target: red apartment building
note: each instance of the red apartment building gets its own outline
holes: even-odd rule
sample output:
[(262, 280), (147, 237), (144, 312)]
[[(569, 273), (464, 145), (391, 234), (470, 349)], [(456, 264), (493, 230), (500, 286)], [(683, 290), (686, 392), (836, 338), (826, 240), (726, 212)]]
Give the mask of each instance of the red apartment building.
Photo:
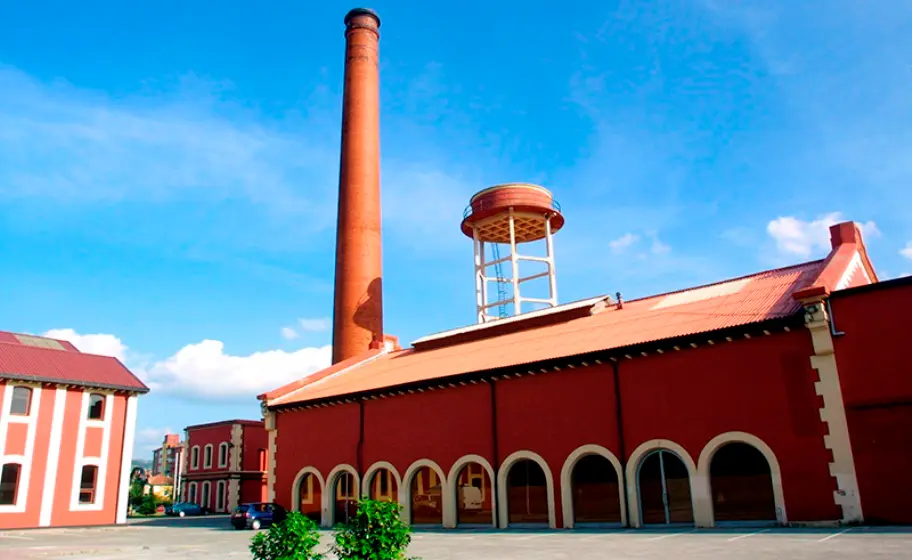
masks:
[(125, 523), (138, 397), (149, 389), (115, 358), (81, 353), (70, 342), (29, 335), (0, 332), (0, 495), (0, 529)]
[(181, 463), (180, 500), (195, 503), (216, 513), (230, 512), (239, 504), (266, 501), (267, 444), (269, 444), (263, 421), (237, 420), (236, 419), (186, 427), (186, 452)]

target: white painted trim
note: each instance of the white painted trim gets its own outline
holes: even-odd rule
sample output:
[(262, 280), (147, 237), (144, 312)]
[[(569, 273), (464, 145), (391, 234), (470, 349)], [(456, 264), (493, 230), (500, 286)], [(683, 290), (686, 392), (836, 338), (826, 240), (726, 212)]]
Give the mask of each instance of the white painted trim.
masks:
[(451, 500), (450, 496), (446, 495), (447, 481), (446, 475), (441, 467), (434, 461), (430, 459), (424, 458), (415, 461), (410, 465), (402, 477), (402, 482), (399, 493), (399, 501), (402, 508), (402, 520), (411, 525), (411, 483), (413, 478), (421, 467), (428, 467), (434, 470), (440, 480), (441, 492), (441, 501), (442, 525), (446, 528), (452, 528), (454, 525), (453, 520), (447, 518), (447, 502)]
[(193, 445), (190, 450), (190, 466), (189, 470), (199, 470), (200, 446), (198, 445)]
[(334, 524), (335, 500), (335, 487), (338, 476), (344, 472), (352, 473), (356, 496), (360, 485), (360, 477), (356, 469), (352, 466), (348, 464), (340, 464), (330, 471), (326, 478), (326, 483), (325, 487), (329, 491), (322, 492), (321, 497), (323, 509), (322, 522), (323, 526), (329, 528)]
[(325, 503), (323, 497), (325, 485), (324, 480), (320, 472), (314, 467), (309, 466), (301, 469), (295, 476), (292, 488), (291, 503), (290, 511), (296, 512), (300, 512), (300, 485), (305, 474), (310, 474), (314, 476), (318, 482), (320, 487), (321, 511), (321, 525), (325, 518), (326, 512), (324, 506)]
[(496, 529), (495, 516), (494, 514), (497, 510), (498, 501), (494, 486), (496, 479), (496, 474), (490, 463), (483, 457), (479, 455), (469, 454), (457, 459), (451, 467), (447, 477), (446, 493), (449, 498), (444, 504), (445, 508), (444, 517), (450, 521), (453, 527), (458, 527), (458, 490), (457, 485), (459, 476), (464, 468), (470, 464), (478, 464), (482, 466), (488, 474), (491, 493), (492, 511), (491, 526)]
[[(212, 502), (211, 481), (202, 481), (201, 488), (200, 502), (201, 507), (206, 508), (212, 510)], [(205, 499), (203, 499), (203, 495), (205, 495)]]
[(216, 484), (215, 505), (214, 511), (219, 512), (224, 512), (226, 507), (227, 502), (226, 495), (227, 486), (225, 480), (218, 480)]
[(687, 451), (681, 445), (669, 440), (655, 439), (644, 442), (634, 450), (627, 461), (626, 468), (627, 495), (630, 527), (638, 528), (642, 526), (642, 520), (640, 498), (638, 484), (638, 475), (641, 462), (649, 453), (659, 450), (668, 451), (676, 455), (681, 459), (688, 471), (691, 487), (691, 499), (694, 519), (696, 527), (707, 527), (711, 522), (711, 517), (707, 518), (705, 509), (698, 508), (695, 502), (694, 481), (696, 474), (696, 465)]
[[(104, 508), (107, 468), (109, 461), (109, 453), (111, 434), (111, 423), (113, 411), (114, 395), (106, 394), (102, 421), (91, 421), (87, 418), (90, 399), (90, 394), (104, 394), (97, 391), (84, 390), (83, 393), (78, 426), (76, 452), (73, 463), (74, 467), (70, 500), (70, 511), (74, 512), (93, 511), (102, 511)], [(95, 497), (94, 502), (90, 504), (79, 504), (79, 499), (82, 470), (84, 466), (97, 466)], [(102, 446), (99, 457), (84, 457), (86, 432), (89, 427), (102, 428)]]
[[(227, 468), (229, 464), (229, 457), (230, 447), (228, 442), (220, 442), (218, 449), (218, 468)], [(224, 456), (224, 462), (222, 459), (222, 449), (225, 449)]]
[(711, 462), (716, 452), (725, 445), (731, 443), (743, 443), (751, 446), (758, 450), (765, 458), (770, 469), (772, 486), (776, 511), (776, 521), (781, 525), (787, 525), (787, 517), (781, 475), (781, 470), (776, 455), (768, 445), (761, 439), (749, 433), (734, 431), (721, 434), (709, 441), (703, 449), (699, 457), (697, 465), (697, 475), (694, 481), (694, 492), (699, 492), (702, 498), (707, 500), (710, 510), (710, 527), (715, 525), (712, 496), (711, 481)]
[[(120, 456), (120, 486), (118, 490), (116, 524), (126, 524), (130, 482), (130, 474), (135, 437), (135, 431), (137, 418), (138, 400), (137, 395), (130, 395), (126, 400), (126, 405), (121, 458)], [(175, 464), (175, 475), (179, 474), (179, 466), (176, 459)], [(176, 486), (178, 477), (172, 494), (176, 494)]]
[(401, 490), (401, 478), (396, 468), (391, 463), (383, 461), (378, 461), (371, 465), (365, 472), (362, 478), (361, 496), (367, 498), (370, 496), (370, 484), (375, 473), (383, 468), (391, 472), (396, 485), (397, 497)]
[(206, 444), (203, 449), (203, 469), (212, 469), (214, 448), (213, 444)]
[(836, 285), (834, 290), (841, 290), (847, 288), (854, 274), (859, 268), (862, 269), (863, 275), (870, 284), (870, 279), (863, 265), (859, 251), (855, 251), (842, 275)]
[(498, 508), (500, 528), (505, 529), (509, 527), (509, 507), (507, 495), (507, 487), (509, 471), (515, 463), (523, 459), (531, 460), (537, 463), (544, 472), (546, 480), (546, 491), (548, 506), (549, 527), (553, 529), (557, 528), (554, 494), (554, 486), (553, 475), (547, 462), (539, 455), (533, 452), (525, 450), (520, 450), (509, 455), (501, 464), (497, 478), (498, 482), (497, 486)]
[[(43, 390), (40, 385), (18, 382), (6, 382), (3, 398), (2, 408), (0, 412), (0, 465), (8, 463), (15, 463), (20, 465), (19, 479), (17, 486), (17, 494), (14, 505), (0, 506), (0, 513), (21, 513), (26, 511), (28, 501), (29, 485), (31, 474), (38, 421), (40, 412), (41, 397)], [(22, 455), (5, 455), (6, 437), (10, 423), (27, 424), (25, 447)], [(32, 390), (28, 416), (13, 415), (9, 413), (13, 390), (17, 386), (25, 387)]]
[(573, 451), (564, 462), (561, 472), (561, 490), (563, 521), (563, 528), (574, 528), (575, 524), (572, 485), (572, 472), (578, 461), (586, 456), (598, 455), (608, 460), (614, 468), (618, 483), (618, 497), (620, 506), (621, 525), (626, 527), (627, 519), (624, 505), (626, 499), (625, 494), (623, 469), (619, 460), (611, 451), (601, 445), (589, 444), (580, 447)]
[[(50, 436), (48, 441), (47, 458), (39, 521), (39, 527), (46, 527), (51, 526), (54, 501), (56, 490), (57, 477), (64, 422), (64, 415), (68, 393), (66, 387), (56, 386)], [(126, 478), (129, 479), (129, 472)]]

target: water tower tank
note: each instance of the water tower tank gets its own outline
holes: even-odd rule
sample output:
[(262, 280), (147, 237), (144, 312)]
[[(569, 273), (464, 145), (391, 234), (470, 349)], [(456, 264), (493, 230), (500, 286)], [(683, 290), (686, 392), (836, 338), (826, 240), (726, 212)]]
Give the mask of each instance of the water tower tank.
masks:
[[(523, 313), (523, 304), (536, 309), (557, 306), (557, 297), (553, 245), (553, 236), (564, 224), (564, 218), (551, 192), (541, 186), (524, 183), (510, 183), (490, 187), (474, 195), (465, 211), (461, 227), (463, 233), (474, 240), (477, 321), (481, 323), (506, 317)], [(533, 251), (535, 244), (542, 245), (537, 256), (520, 254), (518, 249)], [(495, 282), (497, 297), (492, 302), (489, 293), (489, 282)], [(524, 276), (526, 270), (534, 267), (538, 271)], [(494, 275), (488, 272), (493, 267)]]

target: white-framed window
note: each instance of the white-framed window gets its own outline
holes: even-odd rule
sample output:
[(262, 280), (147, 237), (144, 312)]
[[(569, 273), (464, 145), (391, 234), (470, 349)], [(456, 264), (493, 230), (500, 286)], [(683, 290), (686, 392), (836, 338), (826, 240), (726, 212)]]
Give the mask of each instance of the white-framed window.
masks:
[(221, 469), (228, 466), (229, 446), (228, 442), (224, 442), (219, 445), (219, 452), (218, 465)]
[(211, 485), (211, 481), (204, 481), (202, 484), (201, 499), (200, 503), (201, 507), (206, 508), (211, 508), (210, 495)]
[(197, 502), (197, 486), (198, 486), (197, 482), (191, 482), (188, 486), (188, 502), (196, 504)]
[(95, 465), (84, 465), (81, 470), (80, 484), (79, 491), (79, 496), (78, 500), (79, 504), (93, 504), (96, 502), (98, 481), (98, 467)]
[(207, 444), (204, 448), (204, 461), (203, 468), (207, 469), (212, 467), (213, 451), (213, 444)]
[(105, 395), (98, 393), (91, 393), (89, 399), (87, 418), (89, 420), (102, 421), (104, 418)]
[(18, 502), (20, 476), (22, 471), (22, 465), (17, 463), (7, 463), (2, 465), (2, 469), (0, 469), (0, 506), (15, 506)]
[(200, 450), (199, 446), (193, 446), (191, 449), (191, 464), (190, 469), (199, 469), (199, 458)]
[(226, 486), (225, 481), (217, 481), (216, 509), (216, 511), (220, 512), (224, 511), (225, 506), (225, 502)]
[(31, 411), (32, 389), (25, 386), (13, 386), (9, 412), (11, 415), (22, 416), (29, 416)]

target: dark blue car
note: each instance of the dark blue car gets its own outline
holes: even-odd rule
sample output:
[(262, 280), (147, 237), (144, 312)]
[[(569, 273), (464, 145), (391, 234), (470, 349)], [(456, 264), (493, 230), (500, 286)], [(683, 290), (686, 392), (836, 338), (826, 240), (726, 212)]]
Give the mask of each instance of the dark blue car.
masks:
[(231, 522), (235, 529), (243, 529), (248, 528), (256, 530), (284, 520), (287, 516), (287, 511), (280, 505), (273, 503), (250, 503), (237, 506), (231, 516)]

